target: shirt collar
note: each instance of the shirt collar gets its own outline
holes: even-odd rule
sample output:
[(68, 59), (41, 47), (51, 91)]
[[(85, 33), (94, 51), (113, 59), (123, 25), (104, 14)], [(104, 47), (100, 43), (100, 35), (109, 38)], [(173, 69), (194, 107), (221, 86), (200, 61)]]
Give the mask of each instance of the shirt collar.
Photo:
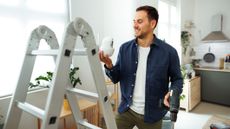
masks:
[(155, 46), (159, 46), (159, 40), (155, 34), (154, 33), (154, 38), (152, 42), (151, 47), (155, 45)]
[[(159, 46), (160, 44), (159, 45), (159, 40), (155, 34), (153, 34), (154, 36), (154, 38), (150, 46), (151, 47), (155, 46)], [(134, 41), (137, 46), (138, 46), (137, 39), (136, 37)]]

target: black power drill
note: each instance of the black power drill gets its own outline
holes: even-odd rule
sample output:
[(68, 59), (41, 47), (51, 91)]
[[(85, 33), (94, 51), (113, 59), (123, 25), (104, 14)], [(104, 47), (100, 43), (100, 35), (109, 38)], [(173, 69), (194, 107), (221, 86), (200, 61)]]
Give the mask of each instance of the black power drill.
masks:
[(180, 104), (180, 100), (179, 99), (180, 95), (179, 90), (175, 89), (174, 89), (170, 91), (170, 96), (169, 100), (170, 98), (169, 102), (170, 100), (170, 105), (169, 109), (170, 113), (170, 118), (172, 122), (176, 122), (177, 118), (177, 114), (179, 110)]
[(167, 115), (162, 119), (167, 121), (168, 120), (172, 121), (171, 122), (171, 129), (174, 129), (174, 123), (175, 123), (177, 119), (177, 115), (179, 110), (180, 104), (180, 99), (179, 101), (180, 94), (178, 89), (174, 89), (170, 91), (169, 104), (170, 104), (169, 107), (165, 106), (164, 104), (164, 100), (162, 99), (160, 100), (160, 104), (159, 102), (161, 108), (165, 108), (164, 109), (169, 111), (170, 113), (170, 117)]

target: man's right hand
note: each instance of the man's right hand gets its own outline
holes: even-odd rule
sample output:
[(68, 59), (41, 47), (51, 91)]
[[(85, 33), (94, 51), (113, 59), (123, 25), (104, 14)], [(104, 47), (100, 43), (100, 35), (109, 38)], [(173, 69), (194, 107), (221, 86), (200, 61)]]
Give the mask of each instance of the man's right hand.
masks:
[(106, 67), (109, 69), (111, 69), (113, 66), (112, 61), (109, 57), (108, 55), (104, 55), (104, 52), (103, 51), (99, 51), (99, 57), (101, 62), (105, 63)]

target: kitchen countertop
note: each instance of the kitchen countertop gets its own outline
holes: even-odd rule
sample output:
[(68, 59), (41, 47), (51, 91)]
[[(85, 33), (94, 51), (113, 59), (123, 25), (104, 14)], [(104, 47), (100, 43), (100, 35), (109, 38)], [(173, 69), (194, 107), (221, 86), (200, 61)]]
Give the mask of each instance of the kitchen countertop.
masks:
[(210, 71), (223, 72), (229, 72), (230, 74), (230, 69), (222, 69), (215, 67), (198, 67), (193, 69), (197, 70), (201, 70)]

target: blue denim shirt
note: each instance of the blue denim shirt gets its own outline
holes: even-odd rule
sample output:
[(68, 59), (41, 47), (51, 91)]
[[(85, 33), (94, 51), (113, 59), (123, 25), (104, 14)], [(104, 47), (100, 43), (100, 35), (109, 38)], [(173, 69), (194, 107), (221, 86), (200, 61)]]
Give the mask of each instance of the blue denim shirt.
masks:
[[(180, 66), (178, 55), (176, 50), (168, 44), (163, 41), (159, 39), (154, 35), (155, 37), (150, 47), (150, 51), (147, 60), (146, 80), (145, 97), (145, 108), (144, 121), (150, 123), (155, 122), (163, 118), (167, 111), (159, 107), (159, 100), (164, 98), (164, 97), (169, 90), (169, 82), (171, 82), (171, 89), (178, 88), (181, 94), (182, 91), (183, 79), (181, 75)], [(121, 102), (119, 106), (118, 111), (120, 113), (127, 111), (132, 103), (132, 98), (135, 84), (136, 74), (138, 62), (138, 45), (135, 38), (132, 40), (127, 42), (121, 45), (117, 59), (115, 64), (111, 70), (105, 67), (105, 71), (108, 77), (115, 83), (120, 82), (121, 96)]]

